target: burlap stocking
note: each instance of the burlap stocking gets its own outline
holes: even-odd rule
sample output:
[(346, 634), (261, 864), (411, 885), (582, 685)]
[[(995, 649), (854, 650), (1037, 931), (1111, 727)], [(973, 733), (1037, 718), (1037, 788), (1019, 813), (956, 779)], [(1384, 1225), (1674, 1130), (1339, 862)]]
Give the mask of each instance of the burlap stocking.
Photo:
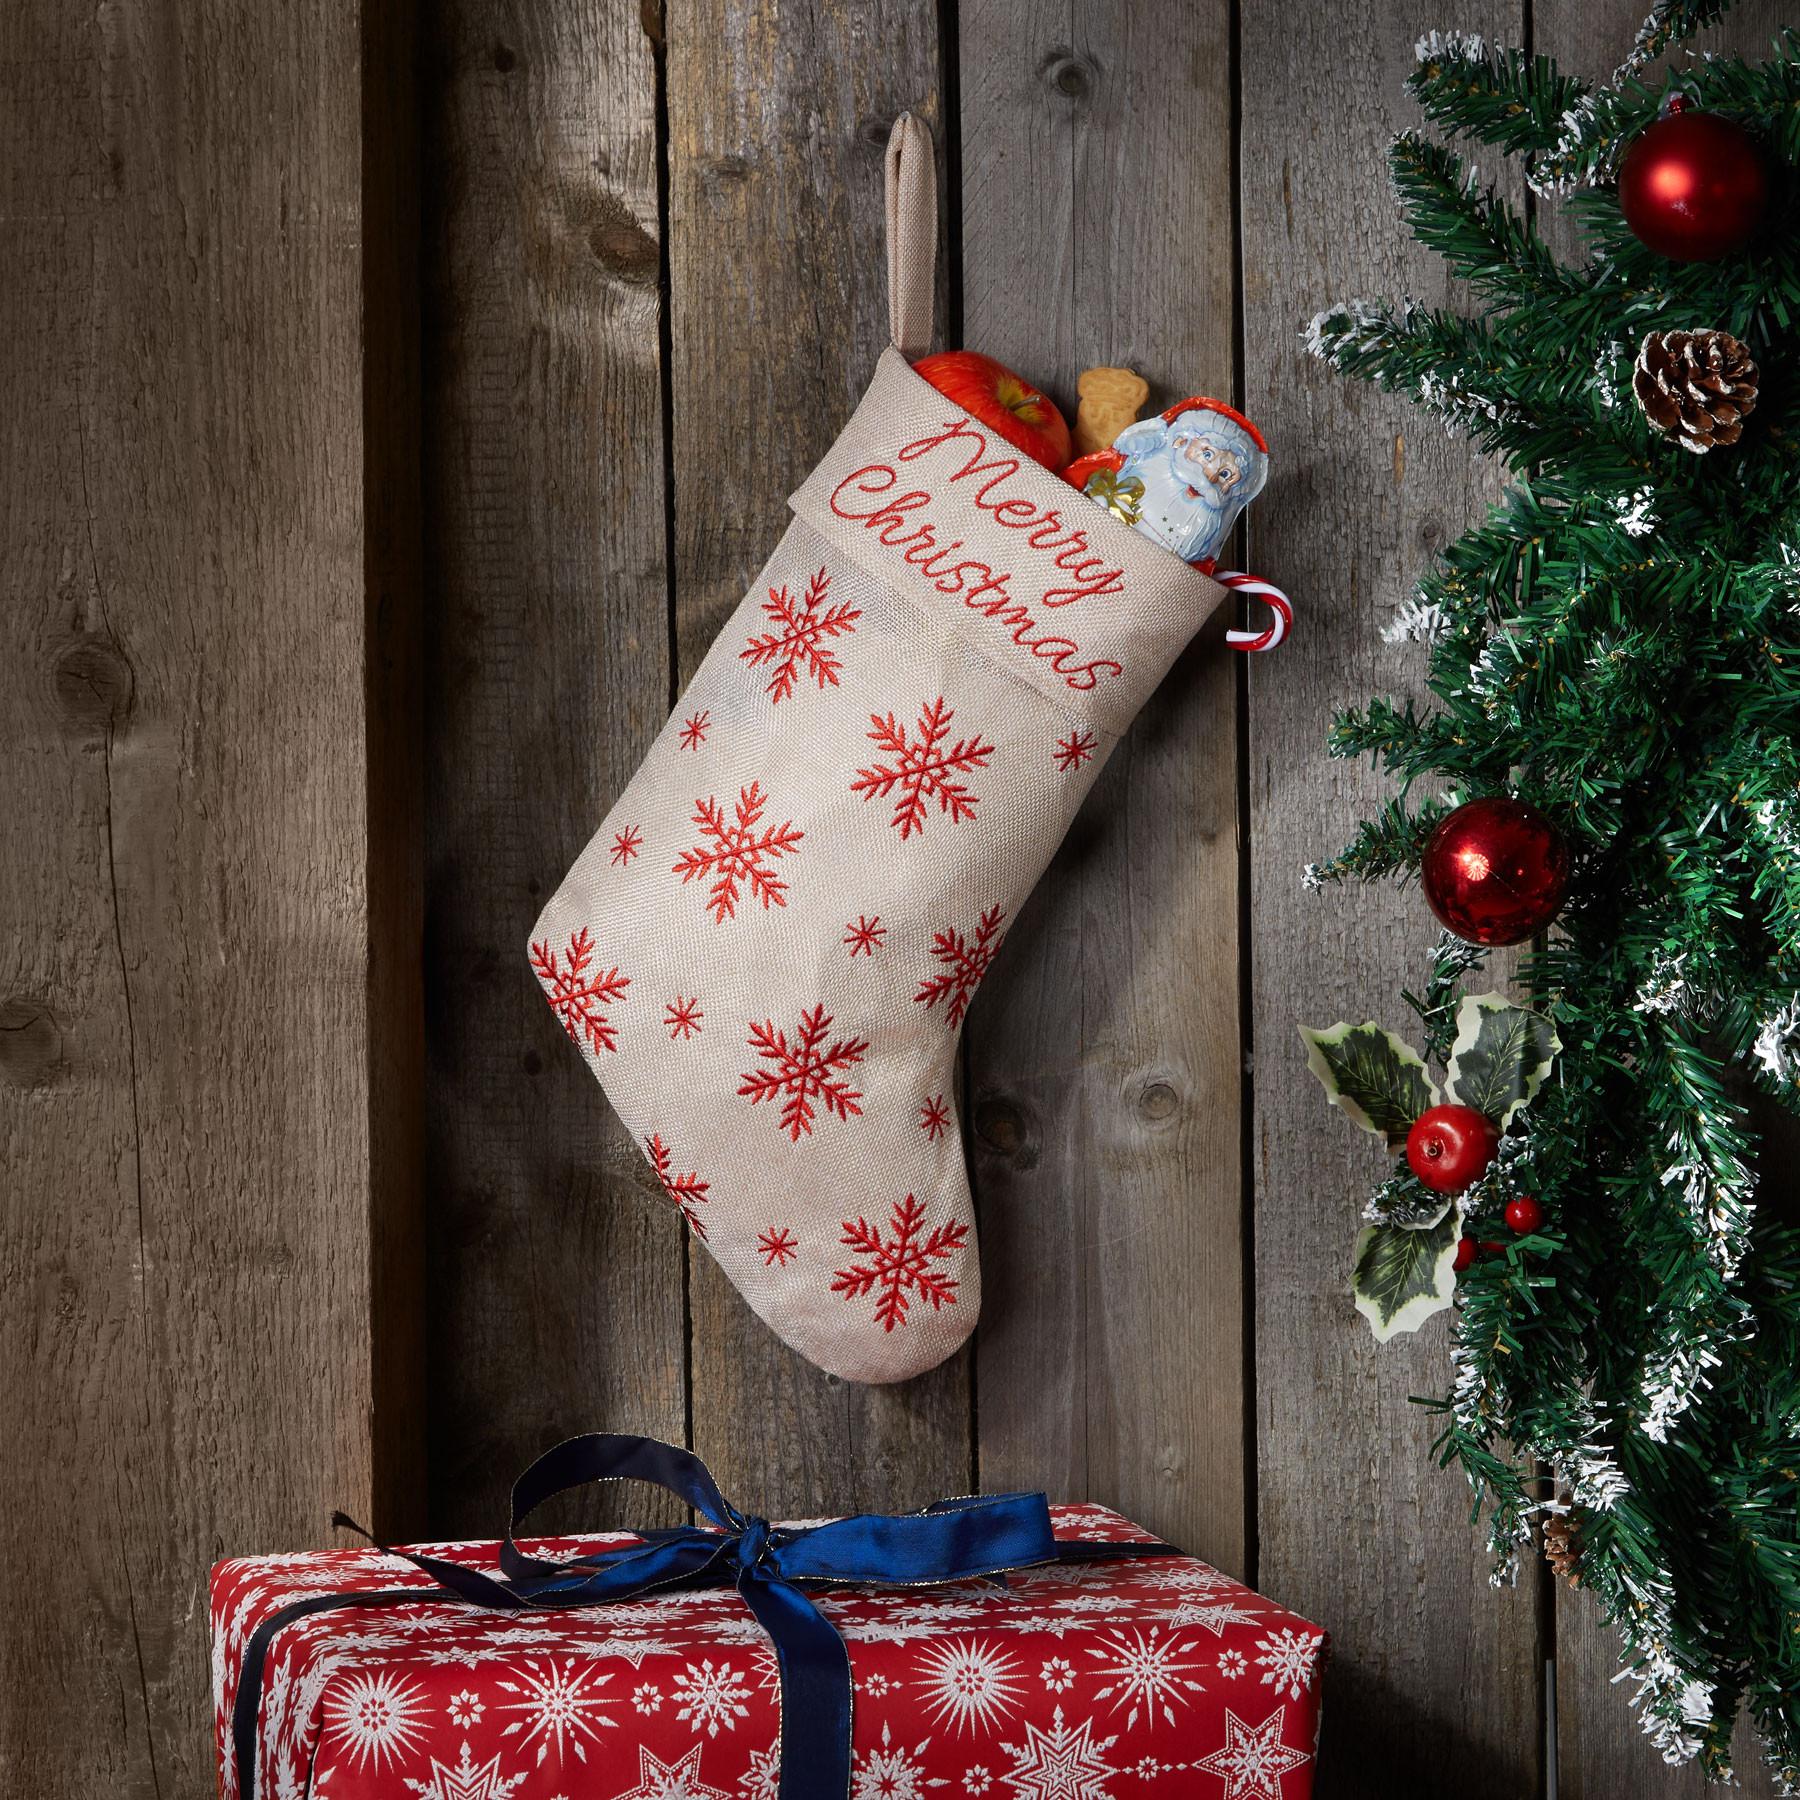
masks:
[(969, 1003), (1012, 922), (1118, 737), (1224, 591), (971, 421), (908, 366), (928, 346), (936, 204), (928, 136), (903, 116), (887, 153), (892, 344), (845, 432), (791, 502), (794, 518), (765, 569), (702, 663), (659, 739), (538, 921), (529, 954), (548, 997), (686, 1220), (764, 1321), (823, 1368), (860, 1381), (895, 1381), (934, 1365), (966, 1338), (980, 1306), (976, 1240), (955, 1107), (954, 1055)]

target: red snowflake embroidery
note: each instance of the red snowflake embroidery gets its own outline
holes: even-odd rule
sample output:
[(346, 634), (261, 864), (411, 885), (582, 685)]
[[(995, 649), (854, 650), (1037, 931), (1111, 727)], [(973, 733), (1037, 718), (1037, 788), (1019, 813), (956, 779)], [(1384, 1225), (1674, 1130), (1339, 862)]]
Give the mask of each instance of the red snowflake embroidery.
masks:
[(921, 1107), (920, 1125), (930, 1140), (935, 1141), (944, 1135), (948, 1128), (949, 1116), (945, 1097), (939, 1094), (924, 1102)]
[(946, 1260), (967, 1241), (968, 1227), (959, 1223), (941, 1225), (921, 1237), (926, 1209), (910, 1194), (892, 1210), (888, 1237), (862, 1218), (844, 1222), (841, 1243), (867, 1259), (835, 1273), (831, 1289), (849, 1301), (876, 1292), (875, 1319), (889, 1332), (906, 1323), (913, 1290), (935, 1310), (957, 1301), (957, 1280), (930, 1267), (934, 1262)]
[(797, 1255), (797, 1241), (789, 1228), (778, 1228), (771, 1226), (761, 1233), (757, 1242), (757, 1247), (767, 1267), (784, 1266)]
[(669, 1029), (671, 1041), (678, 1037), (686, 1041), (699, 1033), (704, 1015), (696, 999), (684, 998), (678, 994), (672, 1002), (666, 1004), (664, 1023)]
[(885, 937), (887, 928), (881, 925), (879, 915), (872, 918), (860, 914), (856, 921), (846, 926), (843, 942), (850, 947), (850, 955), (853, 960), (858, 954), (868, 955), (872, 960), (875, 949), (881, 946)]
[(773, 662), (776, 666), (766, 689), (775, 704), (792, 695), (803, 663), (820, 689), (838, 684), (842, 663), (835, 653), (822, 647), (822, 640), (852, 633), (861, 609), (841, 604), (820, 612), (831, 581), (822, 567), (809, 583), (804, 603), (795, 604), (785, 584), (779, 589), (771, 588), (762, 609), (779, 629), (751, 636), (739, 657), (756, 668)]
[(696, 1209), (698, 1205), (708, 1201), (710, 1183), (700, 1178), (696, 1172), (674, 1175), (671, 1150), (662, 1142), (659, 1134), (654, 1134), (645, 1140), (646, 1150), (658, 1179), (669, 1201), (680, 1210), (695, 1235), (704, 1241), (706, 1229)]
[(1004, 940), (1000, 927), (1006, 915), (1001, 907), (995, 906), (982, 913), (972, 940), (956, 929), (939, 929), (933, 936), (933, 956), (946, 967), (923, 982), (914, 999), (933, 1010), (941, 1000), (948, 1000), (947, 1023), (952, 1029), (961, 1023), (975, 992)]
[(681, 748), (695, 751), (706, 742), (710, 727), (710, 710), (700, 710), (684, 721), (680, 736)]
[(860, 1114), (861, 1092), (842, 1079), (833, 1079), (863, 1060), (869, 1046), (865, 1039), (841, 1038), (824, 1043), (832, 1020), (822, 1003), (803, 1013), (793, 1041), (770, 1021), (750, 1025), (748, 1043), (772, 1066), (741, 1074), (738, 1094), (756, 1104), (779, 1095), (785, 1096), (779, 1123), (794, 1142), (813, 1131), (814, 1098), (842, 1120)]
[(1071, 772), (1079, 769), (1093, 756), (1097, 742), (1092, 731), (1073, 731), (1057, 742), (1053, 753), (1055, 764), (1060, 771)]
[(786, 905), (786, 882), (768, 872), (763, 863), (795, 851), (804, 834), (790, 821), (756, 830), (768, 800), (758, 782), (740, 790), (733, 824), (718, 799), (708, 798), (698, 800), (692, 822), (701, 828), (702, 843), (685, 851), (672, 868), (685, 882), (704, 875), (716, 876), (706, 904), (717, 924), (735, 915), (741, 882), (748, 881), (752, 895), (766, 908)]
[(610, 860), (614, 866), (626, 866), (641, 850), (643, 839), (641, 830), (633, 825), (616, 833), (613, 841)]
[(953, 712), (941, 698), (922, 704), (914, 740), (892, 714), (871, 716), (870, 739), (896, 759), (859, 770), (850, 790), (868, 799), (899, 794), (892, 822), (903, 839), (924, 828), (929, 800), (936, 798), (940, 811), (954, 822), (973, 819), (979, 798), (965, 782), (951, 778), (985, 768), (995, 749), (975, 735), (946, 744)]
[(602, 973), (588, 969), (594, 958), (592, 931), (585, 927), (571, 935), (564, 964), (547, 941), (531, 944), (531, 962), (550, 1003), (571, 1039), (595, 1052), (616, 1050), (616, 1034), (603, 1009), (607, 1004), (622, 999), (630, 981), (615, 966)]

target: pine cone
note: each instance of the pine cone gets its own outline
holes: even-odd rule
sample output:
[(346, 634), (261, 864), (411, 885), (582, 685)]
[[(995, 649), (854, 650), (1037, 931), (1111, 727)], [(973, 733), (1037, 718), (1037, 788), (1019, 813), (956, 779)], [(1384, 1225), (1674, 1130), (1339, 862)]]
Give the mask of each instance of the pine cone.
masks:
[(1653, 424), (1684, 448), (1700, 455), (1716, 445), (1732, 445), (1740, 439), (1744, 420), (1755, 408), (1760, 374), (1745, 344), (1722, 330), (1676, 331), (1647, 333), (1634, 366), (1633, 389), (1639, 407)]
[(1570, 1583), (1571, 1587), (1579, 1587), (1578, 1558), (1579, 1517), (1573, 1508), (1567, 1512), (1547, 1517), (1542, 1530), (1544, 1554), (1556, 1574)]

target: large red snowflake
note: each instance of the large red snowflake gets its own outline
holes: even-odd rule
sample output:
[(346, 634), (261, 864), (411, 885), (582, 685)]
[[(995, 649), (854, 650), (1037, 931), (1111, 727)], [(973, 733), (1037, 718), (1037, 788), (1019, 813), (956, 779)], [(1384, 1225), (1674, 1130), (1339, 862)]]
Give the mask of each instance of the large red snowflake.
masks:
[(860, 1115), (861, 1093), (840, 1077), (863, 1059), (869, 1047), (867, 1039), (839, 1038), (825, 1042), (832, 1020), (822, 1003), (801, 1014), (799, 1027), (792, 1039), (771, 1021), (750, 1025), (748, 1042), (770, 1066), (741, 1074), (738, 1094), (756, 1104), (781, 1095), (780, 1125), (794, 1142), (812, 1133), (816, 1099), (841, 1120)]
[(695, 1235), (704, 1240), (707, 1230), (696, 1208), (709, 1200), (709, 1183), (694, 1172), (679, 1174), (674, 1173), (672, 1153), (656, 1133), (645, 1140), (646, 1150), (658, 1179), (669, 1201), (680, 1210)]
[(775, 665), (767, 690), (775, 704), (792, 695), (803, 665), (820, 689), (837, 685), (842, 665), (839, 656), (822, 645), (824, 640), (852, 633), (861, 610), (844, 603), (822, 610), (831, 579), (823, 567), (809, 582), (804, 602), (795, 603), (786, 586), (771, 589), (762, 609), (777, 629), (751, 636), (739, 656), (753, 667)]
[(766, 908), (786, 905), (786, 882), (770, 873), (764, 864), (796, 850), (804, 835), (791, 821), (758, 829), (768, 798), (757, 782), (740, 790), (733, 821), (717, 798), (699, 799), (692, 822), (700, 827), (701, 843), (683, 852), (672, 868), (685, 882), (704, 876), (714, 877), (707, 904), (717, 924), (735, 915), (741, 883), (747, 882), (752, 895)]
[(867, 799), (897, 796), (892, 822), (903, 839), (924, 828), (929, 802), (935, 799), (940, 811), (954, 822), (973, 820), (979, 797), (961, 777), (986, 767), (995, 749), (976, 735), (947, 743), (953, 712), (940, 697), (922, 704), (915, 739), (893, 714), (871, 716), (869, 738), (893, 758), (860, 770), (850, 789)]
[(952, 1029), (962, 1022), (974, 994), (1005, 938), (1000, 928), (1005, 918), (1004, 908), (992, 906), (981, 915), (972, 940), (955, 928), (941, 929), (934, 933), (932, 954), (945, 967), (923, 981), (914, 999), (931, 1010), (947, 999), (947, 1023)]
[(564, 961), (547, 941), (532, 943), (530, 953), (533, 967), (551, 1005), (571, 1039), (597, 1053), (617, 1050), (616, 1034), (603, 1007), (622, 998), (630, 980), (615, 966), (603, 972), (589, 967), (595, 961), (591, 929), (585, 927), (571, 935)]
[(844, 1222), (841, 1242), (865, 1259), (835, 1273), (831, 1290), (850, 1300), (876, 1294), (875, 1317), (887, 1332), (905, 1323), (914, 1293), (936, 1310), (957, 1300), (957, 1279), (937, 1271), (932, 1264), (949, 1259), (968, 1239), (968, 1226), (958, 1223), (942, 1224), (922, 1236), (926, 1210), (911, 1193), (893, 1208), (887, 1235), (863, 1218)]

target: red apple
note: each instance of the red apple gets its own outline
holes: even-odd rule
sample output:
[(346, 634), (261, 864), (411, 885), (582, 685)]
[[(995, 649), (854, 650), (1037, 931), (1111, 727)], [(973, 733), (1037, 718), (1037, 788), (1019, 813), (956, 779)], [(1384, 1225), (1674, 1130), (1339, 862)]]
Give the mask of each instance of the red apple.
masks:
[(1457, 1193), (1468, 1187), (1485, 1171), (1498, 1146), (1498, 1131), (1490, 1120), (1474, 1108), (1457, 1105), (1440, 1105), (1427, 1109), (1415, 1122), (1407, 1137), (1406, 1156), (1412, 1171), (1422, 1183), (1440, 1193)]
[(964, 350), (931, 354), (913, 365), (916, 373), (965, 410), (974, 419), (999, 433), (1012, 445), (1052, 471), (1058, 471), (1070, 460), (1071, 442), (1068, 426), (1054, 401), (996, 360), (980, 353)]

